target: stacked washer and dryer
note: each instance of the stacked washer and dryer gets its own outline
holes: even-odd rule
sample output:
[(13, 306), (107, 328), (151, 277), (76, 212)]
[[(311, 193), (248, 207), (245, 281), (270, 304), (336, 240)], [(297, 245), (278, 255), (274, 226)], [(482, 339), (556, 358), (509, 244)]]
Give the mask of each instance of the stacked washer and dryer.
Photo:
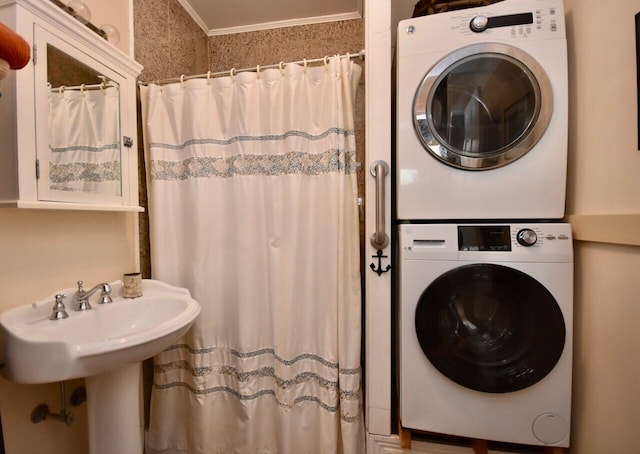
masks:
[(567, 156), (568, 113), (567, 56), (563, 0), (508, 0), (490, 5), (406, 20), (399, 23), (397, 48), (395, 217), (398, 223), (398, 332), (399, 416), (403, 427), (422, 431), (529, 445), (569, 446), (571, 411), (573, 308), (573, 251), (570, 225), (558, 221), (564, 216)]

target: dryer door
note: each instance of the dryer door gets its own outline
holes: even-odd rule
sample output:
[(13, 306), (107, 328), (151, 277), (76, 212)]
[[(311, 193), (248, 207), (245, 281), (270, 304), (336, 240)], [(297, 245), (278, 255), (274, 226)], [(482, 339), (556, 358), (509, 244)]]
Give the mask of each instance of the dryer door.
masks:
[(545, 377), (556, 365), (564, 349), (566, 331), (562, 312), (555, 299), (545, 287), (530, 276), (516, 269), (494, 264), (473, 264), (450, 270), (431, 283), (421, 295), (415, 314), (415, 327), (420, 346), (431, 363), (444, 375), (458, 384), (474, 390), (491, 393), (502, 393), (515, 391), (531, 386)]
[(440, 60), (426, 75), (417, 89), (413, 106), (414, 127), (422, 144), (429, 153), (446, 164), (465, 170), (486, 170), (507, 165), (527, 153), (541, 138), (549, 123), (553, 107), (553, 95), (549, 80), (544, 70), (532, 56), (512, 46), (496, 43), (486, 43), (464, 47)]

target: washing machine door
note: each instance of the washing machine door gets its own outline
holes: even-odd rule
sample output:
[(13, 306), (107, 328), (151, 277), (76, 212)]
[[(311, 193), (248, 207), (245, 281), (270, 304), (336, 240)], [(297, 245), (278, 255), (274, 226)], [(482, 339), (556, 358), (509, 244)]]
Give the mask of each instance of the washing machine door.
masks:
[(440, 372), (453, 381), (470, 389), (490, 393), (503, 393), (516, 391), (531, 386), (545, 377), (556, 365), (564, 348), (566, 331), (563, 316), (555, 299), (543, 285), (529, 275), (510, 267), (492, 264), (472, 264), (451, 270), (432, 282), (421, 295), (415, 314), (416, 333), (422, 350), (428, 359)]
[(488, 170), (506, 165), (523, 156), (538, 142), (549, 124), (553, 108), (553, 95), (548, 76), (538, 62), (527, 53), (513, 46), (497, 43), (485, 43), (464, 47), (440, 60), (424, 77), (416, 92), (413, 105), (413, 117), (415, 130), (426, 151), (444, 163), (464, 170)]

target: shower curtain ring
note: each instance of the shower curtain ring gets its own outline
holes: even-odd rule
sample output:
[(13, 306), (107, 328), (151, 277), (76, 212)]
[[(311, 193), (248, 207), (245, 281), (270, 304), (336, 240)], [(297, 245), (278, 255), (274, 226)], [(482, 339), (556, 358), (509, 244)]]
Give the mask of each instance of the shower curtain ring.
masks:
[(185, 78), (184, 74), (180, 76), (180, 82), (183, 88), (185, 88)]
[(229, 74), (233, 81), (235, 79), (236, 69), (237, 68), (231, 68), (229, 72)]
[(63, 85), (61, 86), (60, 86), (58, 90), (59, 94), (62, 94), (65, 90), (66, 87)]
[(85, 84), (81, 84), (80, 89), (83, 94), (84, 94), (84, 93), (86, 90)]
[(305, 72), (306, 72), (307, 66), (307, 62), (306, 58), (304, 59), (303, 60), (303, 67)]
[(279, 63), (279, 68), (282, 74), (284, 74), (284, 63), (285, 62), (281, 61)]
[(210, 84), (211, 78), (211, 71), (208, 71), (207, 74), (207, 83)]
[(261, 77), (260, 70), (260, 65), (256, 65), (256, 74), (258, 79), (262, 78)]
[(324, 60), (324, 64), (327, 68), (328, 66), (328, 61), (329, 57), (326, 55), (325, 54)]

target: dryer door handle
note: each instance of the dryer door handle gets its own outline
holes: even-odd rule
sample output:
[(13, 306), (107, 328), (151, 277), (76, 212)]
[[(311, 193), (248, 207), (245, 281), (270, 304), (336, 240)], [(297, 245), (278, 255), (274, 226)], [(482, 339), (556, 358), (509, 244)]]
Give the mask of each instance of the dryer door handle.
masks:
[(378, 160), (371, 164), (370, 169), (371, 174), (375, 177), (376, 187), (376, 231), (370, 238), (371, 245), (376, 249), (380, 250), (385, 248), (389, 243), (389, 237), (385, 232), (385, 178), (389, 171), (389, 167), (387, 163), (381, 160)]

